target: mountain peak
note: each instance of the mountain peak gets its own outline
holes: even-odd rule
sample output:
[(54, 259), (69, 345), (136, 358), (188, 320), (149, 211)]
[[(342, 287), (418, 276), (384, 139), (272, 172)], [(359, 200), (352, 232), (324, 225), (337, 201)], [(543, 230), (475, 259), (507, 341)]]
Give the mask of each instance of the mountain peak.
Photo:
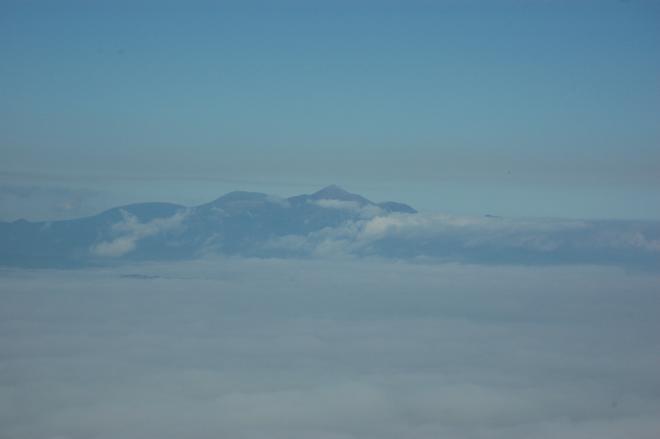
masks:
[(359, 221), (390, 213), (415, 213), (414, 209), (400, 203), (389, 202), (376, 204), (357, 194), (351, 193), (336, 185), (330, 185), (312, 194), (303, 194), (283, 199), (262, 193), (239, 191), (230, 192), (211, 202), (191, 207), (168, 203), (139, 203), (112, 208), (93, 216), (75, 219), (49, 222), (29, 222), (22, 220), (11, 223), (0, 221), (0, 266), (16, 266), (55, 267), (91, 265), (120, 258), (127, 260), (171, 260), (192, 258), (205, 254), (214, 254), (260, 256), (297, 255), (296, 241), (325, 229), (340, 227), (348, 222)]
[(310, 197), (313, 199), (328, 199), (346, 201), (353, 201), (358, 203), (362, 205), (365, 204), (371, 204), (371, 202), (365, 198), (359, 195), (351, 193), (345, 190), (337, 185), (332, 184), (314, 193)]
[(332, 183), (311, 195), (315, 197), (327, 198), (331, 198), (337, 196), (342, 196), (351, 195), (350, 193), (339, 186)]

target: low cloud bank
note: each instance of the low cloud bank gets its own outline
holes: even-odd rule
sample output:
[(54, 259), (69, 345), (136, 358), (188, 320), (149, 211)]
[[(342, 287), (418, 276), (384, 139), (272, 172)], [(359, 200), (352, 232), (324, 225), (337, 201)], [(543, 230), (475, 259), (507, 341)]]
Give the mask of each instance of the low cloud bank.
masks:
[(142, 223), (133, 215), (125, 211), (121, 211), (123, 220), (117, 223), (112, 226), (112, 233), (117, 236), (109, 241), (103, 241), (92, 246), (90, 252), (95, 256), (116, 258), (127, 254), (135, 250), (139, 241), (146, 238), (183, 228), (183, 223), (189, 212), (185, 210), (181, 210), (170, 217), (156, 219)]
[[(56, 271), (3, 270), (0, 315), (0, 437), (11, 439), (62, 438), (234, 438), (253, 439), (364, 438), (368, 439), (495, 438), (657, 438), (660, 433), (660, 368), (659, 276), (649, 273), (628, 273), (616, 268), (585, 266), (557, 267), (505, 267), (445, 264), (433, 265), (357, 260), (309, 261), (224, 258), (172, 264), (143, 264), (96, 270)], [(368, 233), (382, 233), (388, 226)]]
[(660, 268), (660, 224), (656, 222), (612, 221), (590, 221), (547, 219), (509, 219), (494, 217), (472, 217), (437, 214), (391, 214), (375, 216), (355, 221), (349, 221), (338, 227), (325, 229), (305, 235), (291, 235), (273, 238), (264, 245), (264, 252), (277, 256), (289, 254), (303, 256), (377, 256), (402, 259), (422, 259), (479, 263), (552, 264), (608, 264)]

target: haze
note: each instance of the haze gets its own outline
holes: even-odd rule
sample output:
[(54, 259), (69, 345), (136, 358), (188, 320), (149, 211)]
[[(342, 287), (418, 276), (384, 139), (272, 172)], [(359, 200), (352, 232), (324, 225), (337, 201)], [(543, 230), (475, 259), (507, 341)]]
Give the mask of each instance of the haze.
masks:
[(655, 0), (107, 0), (0, 0), (0, 439), (622, 439), (660, 438), (660, 4)]
[[(3, 55), (0, 133), (2, 152), (0, 201), (3, 219), (45, 219), (91, 213), (125, 203), (151, 200), (198, 204), (235, 189), (291, 196), (335, 182), (373, 199), (398, 198), (422, 210), (469, 214), (587, 218), (660, 219), (660, 155), (659, 151), (660, 3), (648, 0), (351, 1), (106, 1), (2, 1), (0, 51)], [(32, 188), (33, 203), (17, 195), (16, 186)], [(49, 211), (43, 212), (49, 196), (58, 198)]]

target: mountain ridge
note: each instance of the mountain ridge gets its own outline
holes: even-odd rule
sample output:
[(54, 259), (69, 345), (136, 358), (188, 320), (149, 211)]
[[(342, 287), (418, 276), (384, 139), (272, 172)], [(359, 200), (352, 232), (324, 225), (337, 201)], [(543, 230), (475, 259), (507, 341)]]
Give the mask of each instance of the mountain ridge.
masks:
[(73, 268), (151, 261), (191, 260), (215, 255), (266, 258), (302, 258), (371, 257), (424, 262), (432, 261), (461, 263), (537, 265), (579, 264), (616, 265), (629, 268), (660, 271), (660, 221), (529, 219), (514, 219), (489, 216), (460, 216), (438, 213), (419, 213), (406, 204), (391, 201), (376, 203), (333, 185), (316, 192), (284, 198), (257, 192), (233, 191), (207, 203), (191, 207), (173, 203), (153, 202), (130, 204), (109, 209), (92, 216), (66, 220), (31, 222), (24, 220), (0, 223), (0, 267), (55, 268)]
[(209, 251), (226, 254), (256, 254), (258, 246), (271, 239), (286, 236), (301, 236), (369, 216), (397, 213), (417, 213), (411, 206), (396, 202), (374, 203), (362, 196), (348, 192), (336, 185), (329, 185), (314, 193), (283, 198), (259, 192), (237, 191), (228, 192), (212, 201), (195, 206), (188, 206), (165, 202), (153, 202), (135, 203), (111, 208), (90, 216), (65, 220), (0, 222), (0, 266), (68, 266), (85, 265), (111, 259), (148, 260), (190, 258)]

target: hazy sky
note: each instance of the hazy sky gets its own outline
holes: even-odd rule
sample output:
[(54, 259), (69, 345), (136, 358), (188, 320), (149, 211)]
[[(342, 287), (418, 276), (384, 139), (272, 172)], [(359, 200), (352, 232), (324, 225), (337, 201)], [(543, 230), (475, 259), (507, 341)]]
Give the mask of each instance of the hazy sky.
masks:
[[(193, 204), (209, 200), (229, 190), (244, 189), (292, 195), (336, 183), (377, 200), (393, 197), (424, 210), (534, 216), (660, 218), (660, 55), (660, 2), (639, 0), (557, 1), (280, 1), (276, 2), (52, 1), (0, 1), (0, 183), (4, 192), (17, 189), (71, 191), (75, 194), (103, 194), (103, 201), (90, 201), (87, 210), (115, 203), (150, 199)], [(29, 204), (3, 202), (3, 217), (29, 215)]]

